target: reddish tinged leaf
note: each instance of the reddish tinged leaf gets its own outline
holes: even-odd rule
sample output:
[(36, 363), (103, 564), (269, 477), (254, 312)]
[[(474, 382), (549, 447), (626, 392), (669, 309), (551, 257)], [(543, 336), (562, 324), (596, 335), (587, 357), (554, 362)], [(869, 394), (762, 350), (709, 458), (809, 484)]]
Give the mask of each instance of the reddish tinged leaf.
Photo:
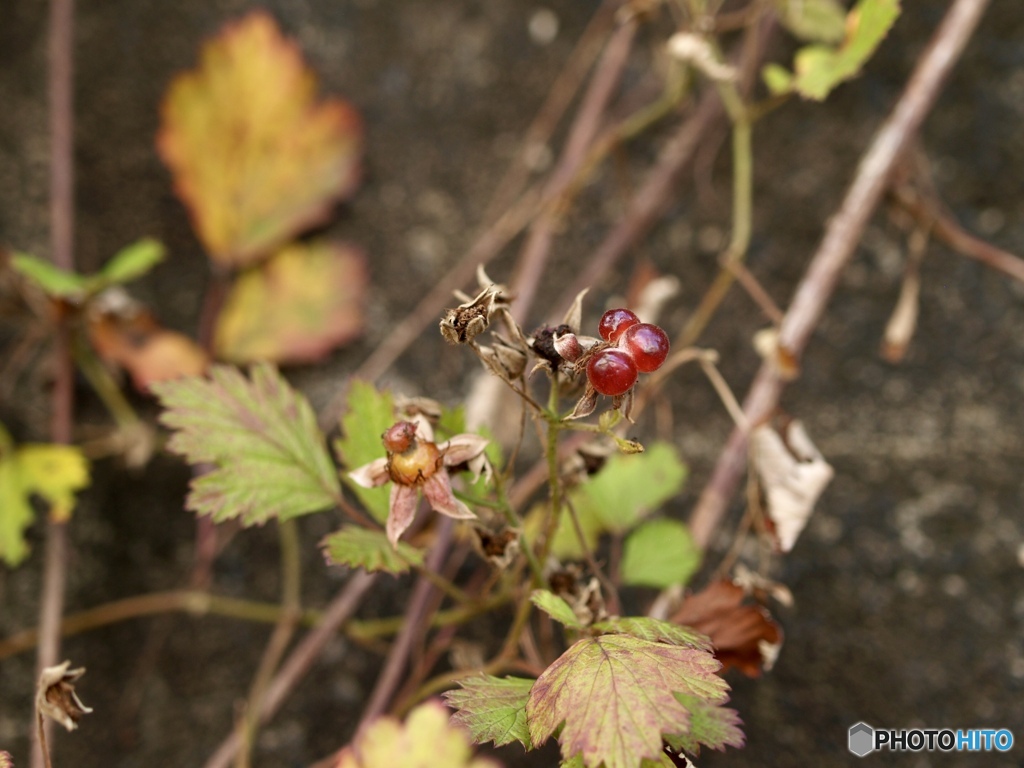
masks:
[(696, 696), (677, 694), (677, 699), (689, 710), (691, 722), (690, 734), (675, 734), (666, 737), (666, 741), (675, 752), (686, 752), (698, 756), (701, 745), (722, 751), (728, 746), (740, 748), (745, 744), (745, 737), (740, 729), (741, 721), (735, 710), (710, 704)]
[(559, 739), (564, 760), (579, 755), (588, 768), (636, 768), (643, 759), (660, 760), (664, 735), (685, 734), (691, 733), (691, 714), (675, 694), (694, 696), (713, 705), (726, 701), (727, 684), (715, 673), (720, 666), (709, 653), (691, 648), (648, 641), (625, 635), (608, 635), (577, 641), (536, 680), (526, 707), (532, 743), (540, 745), (564, 723)]
[(133, 383), (138, 390), (146, 393), (152, 384), (182, 377), (202, 375), (209, 365), (209, 358), (199, 345), (184, 335), (162, 327), (153, 315), (141, 305), (131, 302), (117, 309), (101, 310), (91, 313), (88, 322), (88, 333), (90, 341), (99, 356), (108, 363), (124, 369), (131, 375)]
[(486, 674), (459, 681), (460, 689), (446, 692), (444, 697), (448, 704), (458, 711), (451, 717), (452, 722), (466, 727), (470, 732), (475, 743), (493, 742), (498, 747), (518, 740), (528, 749), (533, 749), (527, 724), (526, 707), (534, 680), (514, 677), (497, 678)]
[(671, 618), (673, 622), (690, 627), (709, 636), (715, 648), (715, 654), (725, 669), (735, 667), (749, 677), (759, 677), (764, 669), (769, 671), (778, 654), (783, 638), (781, 627), (776, 623), (767, 609), (757, 603), (745, 603), (746, 591), (731, 580), (721, 580), (712, 583), (702, 591), (688, 596)]
[(368, 279), (364, 255), (359, 250), (345, 244), (320, 242), (290, 245), (277, 253), (265, 263), (238, 276), (226, 300), (216, 328), (215, 345), (218, 358), (238, 363), (266, 360), (281, 363), (304, 363), (318, 360), (335, 348), (352, 340), (362, 332), (364, 298)]
[(204, 46), (199, 68), (181, 75), (173, 82), (164, 99), (158, 150), (173, 174), (178, 195), (188, 207), (197, 233), (212, 259), (224, 265), (241, 266), (260, 259), (304, 229), (325, 219), (333, 203), (351, 194), (357, 184), (362, 125), (356, 112), (339, 99), (316, 102), (316, 82), (295, 43), (283, 37), (270, 15), (257, 11), (226, 27), (222, 33)]

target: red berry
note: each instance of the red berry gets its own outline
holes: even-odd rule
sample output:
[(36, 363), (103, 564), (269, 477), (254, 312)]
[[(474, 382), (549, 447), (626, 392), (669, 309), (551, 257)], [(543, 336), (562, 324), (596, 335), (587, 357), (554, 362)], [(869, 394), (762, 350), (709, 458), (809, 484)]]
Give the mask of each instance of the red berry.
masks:
[(657, 370), (664, 362), (669, 352), (670, 344), (666, 333), (658, 326), (646, 323), (642, 323), (630, 326), (619, 339), (618, 346), (630, 355), (638, 371), (648, 373)]
[(601, 394), (612, 396), (622, 395), (634, 385), (638, 377), (637, 368), (633, 361), (627, 353), (618, 349), (604, 349), (593, 356), (587, 364), (587, 375), (591, 385)]
[(600, 320), (598, 328), (600, 334), (603, 339), (613, 342), (617, 340), (626, 329), (639, 323), (639, 319), (632, 311), (622, 308), (607, 310)]
[(387, 429), (382, 436), (382, 441), (387, 451), (391, 453), (401, 453), (406, 451), (415, 443), (416, 433), (416, 424), (406, 421), (400, 421)]

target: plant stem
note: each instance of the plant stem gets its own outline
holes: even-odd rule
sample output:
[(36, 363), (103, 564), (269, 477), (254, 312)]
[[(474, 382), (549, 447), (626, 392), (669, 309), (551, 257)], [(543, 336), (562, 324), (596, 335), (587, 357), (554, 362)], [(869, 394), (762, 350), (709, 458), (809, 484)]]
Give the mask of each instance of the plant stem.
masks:
[[(889, 181), (892, 170), (933, 104), (943, 83), (979, 22), (989, 0), (955, 0), (919, 61), (902, 95), (860, 162), (856, 175), (838, 211), (830, 220), (822, 241), (799, 284), (779, 330), (779, 344), (799, 360), (859, 240)], [(705, 549), (721, 521), (745, 466), (747, 433), (735, 428), (717, 462), (711, 478), (699, 498), (690, 520), (691, 530), (698, 545)], [(772, 364), (766, 361), (761, 367), (744, 401), (744, 411), (749, 425), (761, 423), (777, 404), (783, 385)]]
[(748, 249), (752, 230), (753, 164), (752, 129), (749, 112), (735, 83), (731, 82), (716, 82), (717, 90), (732, 124), (732, 149), (733, 171), (732, 230), (730, 242), (723, 257), (723, 265), (711, 286), (705, 293), (698, 307), (683, 328), (677, 343), (685, 347), (691, 346), (700, 335), (728, 292), (735, 279), (735, 271), (729, 267), (744, 260)]
[[(327, 643), (336, 633), (338, 629), (358, 607), (360, 601), (376, 580), (376, 574), (369, 574), (361, 571), (353, 574), (342, 590), (332, 601), (324, 612), (322, 623), (303, 638), (289, 656), (268, 686), (260, 706), (260, 722), (266, 722), (279, 708), (288, 694), (305, 675), (316, 660)], [(203, 768), (228, 768), (240, 746), (238, 732), (234, 729), (207, 762)]]
[[(48, 39), (49, 71), (48, 85), (51, 150), (50, 175), (50, 217), (52, 258), (57, 267), (74, 272), (74, 167), (73, 144), (74, 122), (73, 91), (73, 46), (74, 0), (51, 0)], [(60, 628), (67, 574), (68, 535), (66, 523), (50, 519), (47, 525), (43, 582), (40, 609), (40, 639), (37, 651), (37, 678), (45, 668), (55, 665), (60, 653)], [(54, 443), (70, 444), (72, 436), (74, 378), (69, 328), (62, 318), (58, 323), (55, 351), (55, 378), (52, 399), (51, 437)], [(33, 746), (30, 764), (33, 768), (50, 767), (45, 740), (51, 724), (41, 721), (38, 725), (38, 739)]]
[[(434, 587), (429, 580), (421, 576), (417, 581), (409, 600), (404, 624), (392, 647), (369, 700), (362, 713), (358, 728), (360, 732), (376, 717), (384, 712), (391, 697), (400, 682), (401, 674), (407, 663), (409, 653), (413, 643), (421, 633), (425, 610)], [(454, 523), (450, 517), (441, 516), (436, 541), (427, 558), (426, 568), (435, 572), (440, 570), (449, 549)]]
[(301, 568), (299, 539), (295, 520), (278, 521), (281, 552), (282, 611), (262, 657), (256, 674), (253, 680), (242, 721), (239, 725), (240, 735), (240, 747), (235, 763), (238, 768), (249, 768), (252, 748), (258, 728), (261, 705), (270, 681), (280, 662), (293, 636), (301, 615)]

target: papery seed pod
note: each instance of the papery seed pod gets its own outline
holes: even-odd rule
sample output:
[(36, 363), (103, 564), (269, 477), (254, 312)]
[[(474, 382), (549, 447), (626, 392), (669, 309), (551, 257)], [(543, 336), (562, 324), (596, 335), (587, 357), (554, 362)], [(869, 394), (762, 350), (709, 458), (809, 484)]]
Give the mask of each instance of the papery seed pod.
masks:
[(448, 309), (439, 324), (442, 335), (450, 344), (465, 344), (470, 342), (488, 327), (492, 314), (496, 308), (496, 298), (501, 291), (494, 285), (486, 287), (471, 301), (464, 303), (453, 309)]

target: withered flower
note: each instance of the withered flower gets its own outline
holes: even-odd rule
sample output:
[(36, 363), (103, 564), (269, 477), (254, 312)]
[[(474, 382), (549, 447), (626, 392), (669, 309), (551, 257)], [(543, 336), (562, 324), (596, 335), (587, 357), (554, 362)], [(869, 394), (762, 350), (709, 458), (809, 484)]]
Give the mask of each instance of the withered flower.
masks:
[(483, 453), (488, 441), (476, 434), (460, 434), (439, 445), (433, 442), (433, 431), (428, 422), (419, 416), (410, 421), (399, 421), (385, 432), (382, 439), (387, 455), (348, 473), (353, 481), (364, 487), (376, 487), (391, 481), (390, 509), (386, 525), (387, 535), (394, 547), (414, 520), (420, 489), (435, 512), (457, 519), (475, 519), (476, 515), (463, 503), (454, 497), (448, 469), (465, 463), (478, 472), (484, 468), (485, 459)]
[(46, 668), (41, 673), (36, 692), (36, 708), (39, 713), (48, 717), (62, 725), (69, 731), (77, 729), (77, 722), (81, 715), (91, 713), (93, 710), (82, 703), (75, 692), (73, 683), (85, 673), (85, 668), (70, 670), (70, 661), (66, 661), (61, 664)]

